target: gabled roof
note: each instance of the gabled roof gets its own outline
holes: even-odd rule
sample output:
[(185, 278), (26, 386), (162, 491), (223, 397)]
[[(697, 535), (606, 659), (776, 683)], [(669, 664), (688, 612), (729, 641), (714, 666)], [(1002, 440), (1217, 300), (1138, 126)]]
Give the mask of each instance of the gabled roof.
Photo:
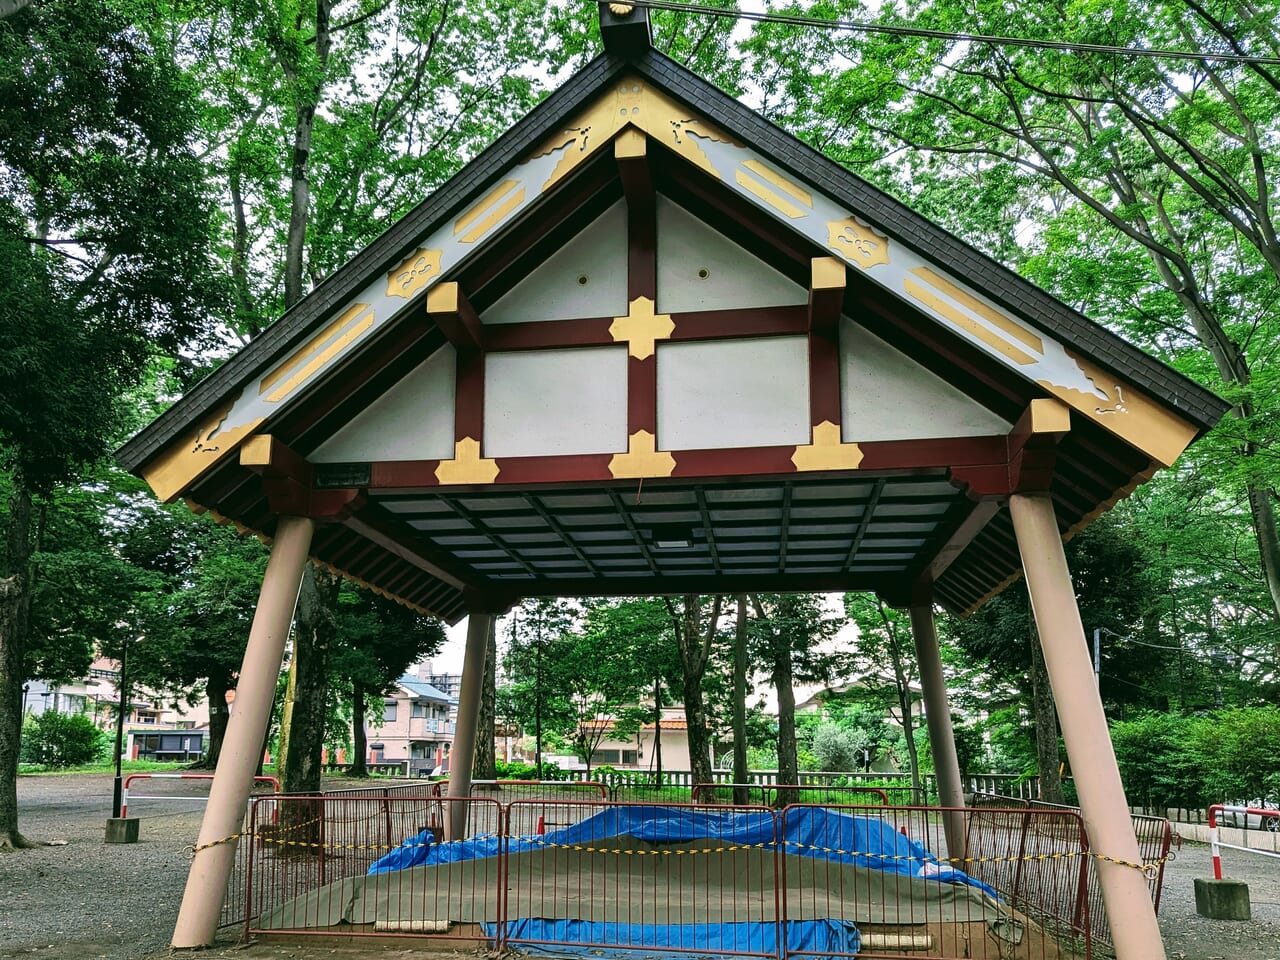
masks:
[(405, 674), (397, 681), (397, 685), (417, 699), (428, 700), (445, 704), (455, 704), (457, 700), (430, 684), (422, 681), (410, 674)]
[[(1010, 523), (999, 497), (1026, 476), (1052, 485), (1062, 528), (1076, 530), (1175, 457), (1228, 410), (1226, 403), (924, 219), (653, 49), (605, 32), (608, 52), (594, 60), (450, 180), (118, 451), (121, 464), (147, 478), (156, 491), (269, 537), (281, 512), (327, 517), (312, 555), (353, 580), (453, 621), (471, 605), (537, 595), (803, 589), (903, 589), (928, 578), (944, 605), (963, 611), (1002, 586), (1020, 569)], [(812, 336), (821, 310), (829, 341), (851, 321), (887, 350), (896, 350), (1013, 430), (968, 438), (863, 444), (841, 433), (839, 413), (814, 418), (811, 442), (725, 450), (659, 448), (651, 426), (633, 431), (623, 451), (562, 458), (490, 455), (476, 437), (483, 410), (458, 406), (457, 451), (404, 461), (312, 463), (306, 457), (450, 344), (460, 358), (551, 343), (545, 333), (490, 326), (478, 316), (625, 195), (627, 204), (663, 189), (794, 285), (809, 286), (809, 304), (756, 313), (771, 334)], [(577, 346), (630, 342), (628, 370), (647, 359), (667, 317), (631, 289), (629, 316), (563, 321), (585, 338)], [(678, 564), (654, 554), (650, 527), (678, 514), (697, 518), (702, 540)], [(676, 318), (730, 337), (748, 337), (740, 311)], [(637, 350), (622, 323), (647, 331), (648, 346)], [(880, 533), (905, 515), (911, 535)], [(645, 139), (658, 145), (646, 168)]]

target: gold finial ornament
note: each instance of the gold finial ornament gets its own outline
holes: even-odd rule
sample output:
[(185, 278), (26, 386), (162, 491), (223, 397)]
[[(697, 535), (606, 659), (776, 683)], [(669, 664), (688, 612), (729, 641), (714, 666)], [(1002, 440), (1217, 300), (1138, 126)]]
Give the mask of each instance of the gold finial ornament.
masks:
[(627, 16), (635, 10), (634, 5), (626, 3), (616, 2), (608, 4), (610, 12), (619, 17)]

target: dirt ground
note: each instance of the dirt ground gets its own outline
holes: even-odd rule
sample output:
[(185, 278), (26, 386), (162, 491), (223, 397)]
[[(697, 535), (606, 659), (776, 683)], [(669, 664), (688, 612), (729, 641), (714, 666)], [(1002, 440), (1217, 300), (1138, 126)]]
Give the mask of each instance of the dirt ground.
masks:
[[(203, 805), (189, 800), (137, 800), (129, 812), (141, 818), (141, 842), (132, 846), (103, 844), (104, 823), (110, 813), (111, 778), (103, 775), (24, 776), (18, 790), (22, 830), (31, 839), (66, 843), (0, 856), (0, 960), (22, 957), (37, 960), (154, 960), (172, 955), (167, 948), (188, 868), (183, 849), (195, 840)], [(1223, 854), (1227, 874), (1250, 884), (1253, 920), (1249, 922), (1210, 921), (1195, 914), (1193, 879), (1211, 876), (1208, 849), (1187, 843), (1168, 866), (1159, 918), (1170, 960), (1280, 960), (1280, 861), (1228, 850)], [(230, 932), (205, 957), (272, 960), (373, 957), (391, 960), (424, 955), (424, 945), (392, 941), (352, 943), (330, 940), (239, 945)], [(154, 792), (200, 793), (207, 788), (172, 783), (155, 786)], [(429, 957), (473, 957), (473, 951), (429, 951)]]

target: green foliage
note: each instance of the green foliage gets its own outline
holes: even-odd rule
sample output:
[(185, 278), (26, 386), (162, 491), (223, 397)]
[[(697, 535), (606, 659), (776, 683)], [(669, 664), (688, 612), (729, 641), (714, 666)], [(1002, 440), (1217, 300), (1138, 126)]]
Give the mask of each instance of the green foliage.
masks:
[(818, 725), (813, 734), (811, 751), (817, 762), (817, 769), (824, 771), (853, 771), (861, 768), (862, 752), (869, 744), (869, 738), (855, 730), (829, 722)]
[(7, 294), (0, 298), (0, 459), (34, 489), (42, 491), (79, 474), (106, 451), (133, 417), (121, 401), (158, 355), (176, 356), (206, 331), (206, 313), (218, 296), (209, 261), (210, 204), (202, 167), (191, 148), (199, 107), (185, 73), (176, 67), (163, 24), (144, 9), (50, 1), (31, 6), (0, 23), (0, 201), (0, 276)]
[(1193, 747), (1202, 759), (1206, 793), (1212, 802), (1253, 801), (1261, 799), (1273, 802), (1280, 800), (1280, 772), (1276, 767), (1276, 744), (1280, 742), (1280, 708), (1273, 706), (1217, 710), (1196, 728)]
[[(526, 780), (566, 780), (571, 779), (569, 772), (565, 771), (552, 761), (543, 760), (540, 777), (538, 767), (518, 760), (506, 761), (499, 758), (496, 762), (497, 779)], [(598, 772), (610, 768), (598, 768)]]
[(1274, 746), (1280, 733), (1280, 707), (1229, 708), (1201, 715), (1149, 713), (1111, 725), (1111, 736), (1130, 801), (1158, 809), (1166, 807), (1202, 808), (1208, 804), (1280, 800), (1280, 780), (1275, 772)]
[[(958, 715), (952, 714), (952, 726), (959, 769), (962, 776), (980, 772), (992, 772), (988, 749), (984, 741), (982, 731), (977, 724), (965, 723)], [(922, 773), (935, 773), (932, 752), (932, 747), (927, 727), (921, 725), (914, 732)]]
[(49, 711), (39, 715), (28, 715), (23, 724), (20, 758), (22, 763), (55, 768), (66, 768), (105, 759), (110, 751), (110, 738), (84, 714), (66, 714)]

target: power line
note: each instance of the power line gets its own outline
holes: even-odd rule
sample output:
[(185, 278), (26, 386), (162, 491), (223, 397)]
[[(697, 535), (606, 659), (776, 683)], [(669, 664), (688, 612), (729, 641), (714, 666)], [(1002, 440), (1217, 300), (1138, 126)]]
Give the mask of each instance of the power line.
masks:
[(1252, 65), (1280, 65), (1280, 57), (1258, 56), (1225, 52), (1200, 52), (1035, 39), (1023, 37), (942, 31), (917, 27), (870, 23), (865, 21), (835, 20), (792, 14), (745, 11), (736, 9), (710, 7), (673, 0), (626, 0), (626, 4), (618, 3), (610, 5), (639, 7), (645, 9), (685, 13), (709, 17), (791, 25), (839, 31), (982, 43), (994, 45), (1088, 53), (1201, 62), (1206, 61)]

